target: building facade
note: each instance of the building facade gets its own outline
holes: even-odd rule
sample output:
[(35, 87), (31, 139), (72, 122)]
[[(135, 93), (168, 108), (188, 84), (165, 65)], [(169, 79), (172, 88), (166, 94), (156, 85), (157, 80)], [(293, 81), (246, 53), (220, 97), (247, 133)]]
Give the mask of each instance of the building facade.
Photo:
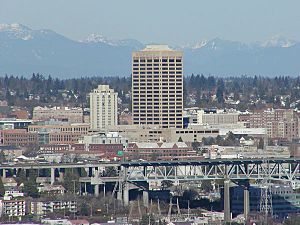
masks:
[(192, 147), (183, 142), (163, 142), (153, 143), (146, 142), (142, 143), (130, 143), (127, 148), (125, 156), (129, 159), (136, 160), (140, 159), (147, 160), (175, 160), (192, 159), (196, 159), (197, 157), (196, 151), (194, 151)]
[(124, 137), (123, 137), (117, 132), (109, 132), (105, 133), (101, 133), (90, 135), (86, 135), (78, 142), (81, 143), (82, 143), (86, 145), (93, 144), (121, 144), (125, 145), (128, 143), (128, 139)]
[(75, 213), (76, 211), (77, 213), (77, 202), (75, 201), (34, 201), (30, 203), (30, 214), (35, 215), (45, 215), (45, 214), (57, 211), (63, 210)]
[(72, 123), (82, 123), (83, 121), (83, 112), (82, 108), (78, 108), (60, 107), (55, 107), (51, 108), (45, 107), (38, 107), (40, 106), (33, 108), (33, 120), (47, 121), (51, 119)]
[(112, 89), (110, 89), (108, 85), (98, 85), (98, 88), (93, 90), (90, 94), (90, 118), (91, 130), (99, 130), (103, 129), (107, 126), (112, 125), (117, 125), (117, 112), (118, 108), (117, 104), (118, 94)]
[(291, 140), (299, 138), (299, 119), (297, 113), (292, 109), (273, 109), (269, 110), (256, 110), (250, 115), (249, 119), (250, 127), (253, 128), (267, 128), (267, 137), (274, 139), (285, 139), (291, 141)]
[(85, 123), (71, 123), (73, 124), (65, 123), (53, 123), (49, 124), (37, 124), (28, 126), (28, 131), (31, 132), (40, 132), (46, 130), (53, 130), (66, 133), (68, 132), (72, 133), (87, 134), (89, 130), (89, 124)]
[(169, 142), (176, 142), (181, 139), (184, 142), (201, 142), (203, 137), (207, 138), (208, 137), (218, 137), (220, 128), (213, 128), (199, 125), (193, 126), (186, 128), (161, 128), (154, 125), (142, 125), (144, 126), (136, 125), (119, 125), (117, 126), (112, 126), (107, 129), (109, 131), (118, 132), (122, 136), (127, 138), (129, 142), (156, 142), (161, 140)]
[(162, 128), (181, 128), (183, 125), (182, 117), (183, 111), (183, 54), (179, 51), (175, 51), (164, 45), (150, 45), (138, 52), (133, 52), (132, 57), (132, 102), (133, 124), (151, 124), (156, 125)]
[(239, 119), (239, 112), (238, 112), (234, 110), (227, 110), (229, 111), (221, 110), (214, 109), (212, 110), (199, 110), (198, 113), (198, 117), (197, 122), (200, 124), (234, 124), (238, 123)]
[(30, 133), (26, 131), (28, 130), (22, 129), (16, 129), (12, 130), (6, 130), (0, 131), (1, 141), (3, 145), (10, 146), (26, 147), (30, 146), (34, 146), (38, 144), (38, 134), (36, 133)]
[(20, 217), (25, 216), (26, 203), (24, 198), (14, 198), (11, 196), (4, 196), (4, 198), (0, 200), (0, 215), (6, 215), (12, 217)]

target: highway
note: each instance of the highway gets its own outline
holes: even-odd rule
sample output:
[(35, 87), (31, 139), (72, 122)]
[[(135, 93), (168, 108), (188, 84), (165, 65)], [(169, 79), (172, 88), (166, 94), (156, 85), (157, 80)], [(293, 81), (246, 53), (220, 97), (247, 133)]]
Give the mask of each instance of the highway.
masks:
[(296, 158), (276, 158), (254, 159), (206, 159), (194, 161), (151, 161), (121, 162), (121, 166), (128, 168), (128, 167), (153, 166), (184, 166), (193, 165), (198, 166), (203, 165), (236, 165), (253, 164), (274, 163), (300, 163), (300, 158), (298, 157)]
[(100, 167), (105, 167), (116, 166), (120, 166), (120, 163), (118, 162), (102, 162), (92, 163), (89, 162), (85, 163), (18, 163), (2, 164), (0, 165), (0, 169), (39, 169), (64, 168), (76, 168), (91, 167), (89, 168), (95, 167), (93, 168)]
[(300, 163), (300, 158), (298, 157), (296, 158), (277, 158), (255, 159), (206, 159), (194, 161), (190, 161), (186, 160), (182, 161), (177, 160), (171, 161), (141, 161), (119, 162), (91, 162), (69, 163), (40, 163), (36, 162), (28, 163), (10, 163), (0, 164), (0, 169), (39, 169), (62, 168), (72, 168), (95, 167), (100, 167), (121, 166), (126, 168), (131, 167), (138, 167), (143, 166), (141, 167), (152, 166), (185, 166), (192, 165), (190, 166), (221, 165), (241, 165), (248, 164), (279, 163)]

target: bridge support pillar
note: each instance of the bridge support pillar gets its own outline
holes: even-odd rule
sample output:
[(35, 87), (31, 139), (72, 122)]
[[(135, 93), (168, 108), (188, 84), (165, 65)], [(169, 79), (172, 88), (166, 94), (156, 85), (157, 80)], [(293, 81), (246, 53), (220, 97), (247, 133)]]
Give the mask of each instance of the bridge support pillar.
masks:
[(103, 197), (107, 196), (106, 195), (106, 184), (104, 182), (103, 187)]
[(6, 169), (2, 169), (2, 178), (6, 178)]
[(120, 189), (117, 193), (117, 200), (122, 201), (122, 191)]
[(96, 198), (97, 197), (99, 196), (99, 184), (97, 184), (94, 186), (95, 190), (94, 192)]
[(129, 184), (127, 183), (125, 183), (123, 190), (123, 202), (124, 206), (128, 206), (129, 204)]
[(149, 206), (149, 192), (148, 192), (144, 190), (143, 191), (143, 203), (144, 207), (148, 208)]
[(55, 168), (51, 168), (51, 180), (50, 178), (51, 182), (51, 185), (53, 185), (55, 181)]
[(249, 193), (249, 189), (250, 188), (246, 187), (244, 189), (244, 217), (247, 222), (247, 220), (250, 210), (250, 206)]
[(60, 182), (63, 182), (64, 180), (64, 172), (60, 171), (59, 172), (59, 178), (58, 178)]
[(226, 222), (230, 222), (231, 220), (230, 203), (230, 180), (226, 179), (224, 182), (224, 221)]

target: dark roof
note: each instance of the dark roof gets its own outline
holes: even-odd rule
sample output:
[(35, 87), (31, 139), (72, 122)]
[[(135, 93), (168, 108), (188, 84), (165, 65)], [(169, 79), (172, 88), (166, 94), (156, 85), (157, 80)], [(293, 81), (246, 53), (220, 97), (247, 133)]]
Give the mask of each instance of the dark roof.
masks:
[(0, 146), (0, 151), (3, 150), (23, 150), (21, 148), (14, 146)]

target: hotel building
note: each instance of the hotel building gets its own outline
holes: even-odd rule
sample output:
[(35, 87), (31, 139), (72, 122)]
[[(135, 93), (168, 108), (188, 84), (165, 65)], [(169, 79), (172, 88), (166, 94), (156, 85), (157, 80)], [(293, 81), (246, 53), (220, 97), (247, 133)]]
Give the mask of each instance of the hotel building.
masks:
[(144, 50), (133, 52), (132, 57), (132, 102), (133, 124), (140, 125), (145, 124), (150, 125), (156, 125), (161, 128), (180, 128), (184, 125), (182, 120), (183, 108), (183, 56), (182, 52), (173, 50), (165, 45), (148, 45)]
[(99, 130), (103, 129), (107, 126), (113, 125), (117, 125), (117, 102), (118, 94), (112, 89), (110, 89), (108, 85), (99, 85), (98, 88), (93, 90), (90, 94), (90, 118), (91, 130)]

